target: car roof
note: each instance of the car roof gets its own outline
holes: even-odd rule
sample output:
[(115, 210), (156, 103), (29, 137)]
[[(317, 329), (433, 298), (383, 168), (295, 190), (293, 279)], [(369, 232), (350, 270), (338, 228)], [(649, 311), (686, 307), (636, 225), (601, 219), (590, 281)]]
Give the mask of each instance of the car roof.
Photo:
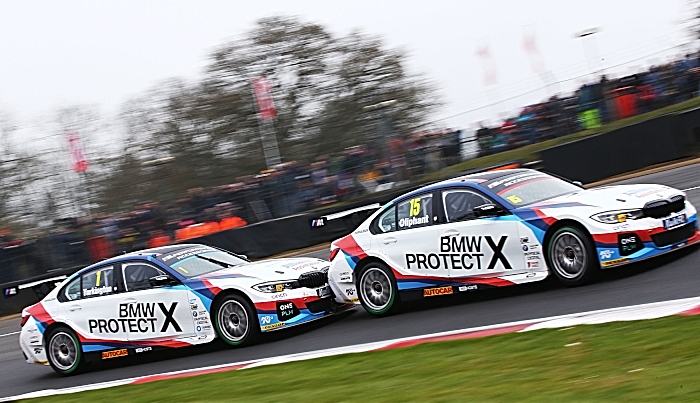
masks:
[(167, 254), (181, 250), (196, 247), (202, 247), (207, 245), (193, 244), (176, 244), (174, 245), (170, 245), (140, 250), (131, 252), (116, 256), (94, 263), (75, 272), (71, 277), (75, 275), (92, 269), (99, 266), (123, 261), (136, 259), (149, 260), (149, 257), (157, 257), (161, 255)]
[(491, 181), (509, 175), (535, 171), (535, 170), (524, 168), (518, 168), (516, 169), (507, 169), (487, 171), (464, 175), (448, 179), (422, 187), (401, 195), (394, 199), (388, 204), (392, 204), (398, 200), (428, 191), (432, 191), (447, 187), (462, 186), (466, 186), (473, 187), (482, 183)]

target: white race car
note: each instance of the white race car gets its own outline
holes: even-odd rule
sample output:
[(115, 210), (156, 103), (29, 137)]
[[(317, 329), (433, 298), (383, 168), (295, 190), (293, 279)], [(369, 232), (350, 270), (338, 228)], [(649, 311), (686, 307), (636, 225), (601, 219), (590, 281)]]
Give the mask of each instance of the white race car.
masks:
[(328, 261), (310, 258), (274, 259), (252, 263), (241, 256), (209, 246), (190, 244), (168, 246), (131, 253), (100, 262), (77, 272), (53, 290), (40, 302), (23, 310), (21, 319), (20, 346), (28, 363), (49, 364), (57, 372), (64, 375), (75, 373), (86, 361), (122, 357), (150, 352), (162, 347), (173, 348), (206, 343), (218, 337), (231, 346), (242, 346), (252, 343), (260, 333), (285, 328), (318, 319), (354, 306), (350, 304), (335, 304), (327, 283)]
[(585, 189), (580, 186), (535, 170), (513, 169), (478, 173), (445, 181), (415, 190), (392, 201), (373, 214), (351, 234), (332, 243), (329, 282), (339, 303), (360, 302), (374, 316), (394, 312), (401, 300), (428, 297), (533, 282), (545, 279), (551, 273), (561, 282), (570, 286), (582, 285), (593, 281), (602, 269), (634, 262), (669, 252), (700, 241), (696, 209), (686, 199), (683, 191), (660, 185), (621, 185)]

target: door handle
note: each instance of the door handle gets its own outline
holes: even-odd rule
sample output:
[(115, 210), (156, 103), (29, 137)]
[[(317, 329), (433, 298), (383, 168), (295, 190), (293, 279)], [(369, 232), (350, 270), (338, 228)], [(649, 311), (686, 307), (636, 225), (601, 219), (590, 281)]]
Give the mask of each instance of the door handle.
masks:
[(442, 235), (447, 236), (458, 236), (460, 234), (459, 231), (455, 230), (448, 230)]
[(133, 298), (128, 298), (128, 299), (121, 301), (124, 303), (130, 304), (138, 302), (137, 301), (137, 300)]
[(79, 305), (74, 305), (69, 308), (69, 309), (71, 312), (80, 310), (83, 308)]
[(386, 244), (395, 243), (397, 242), (397, 239), (394, 237), (388, 237), (390, 238), (386, 238), (383, 240), (383, 244), (388, 245)]

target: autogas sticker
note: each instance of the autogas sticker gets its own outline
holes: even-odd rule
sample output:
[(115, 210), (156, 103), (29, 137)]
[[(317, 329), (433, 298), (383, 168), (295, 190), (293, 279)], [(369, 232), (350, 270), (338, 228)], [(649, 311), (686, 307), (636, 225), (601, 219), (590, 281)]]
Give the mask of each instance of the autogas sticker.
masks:
[(485, 270), (493, 270), (499, 262), (507, 270), (511, 271), (512, 267), (503, 253), (503, 249), (509, 236), (501, 236), (497, 242), (490, 236), (468, 236), (456, 237), (442, 236), (440, 240), (440, 253), (420, 254), (409, 253), (405, 255), (406, 269), (431, 269), (472, 270), (470, 269), (483, 270), (485, 254), (482, 250), (487, 251), (483, 247), (484, 239), (492, 254)]
[(284, 326), (286, 324), (283, 322), (279, 322), (273, 324), (261, 326), (261, 329), (264, 330), (270, 330)]
[(289, 301), (278, 301), (276, 304), (276, 308), (278, 320), (283, 321), (294, 317), (300, 314), (299, 309), (295, 306), (293, 302)]
[(627, 258), (618, 258), (620, 259), (615, 259), (607, 261), (603, 261), (602, 260), (601, 265), (606, 267), (615, 265), (623, 263), (629, 261), (629, 259)]
[(681, 214), (665, 219), (662, 221), (664, 228), (668, 230), (679, 226), (686, 223), (686, 216), (685, 214)]
[(478, 285), (476, 284), (472, 284), (468, 285), (459, 286), (457, 291), (464, 292), (473, 291), (478, 290)]
[(352, 274), (349, 272), (342, 272), (340, 273), (339, 274), (339, 281), (342, 282), (352, 282)]
[[(89, 332), (94, 334), (135, 333), (165, 333), (171, 328), (176, 332), (182, 332), (180, 325), (175, 319), (174, 315), (178, 302), (172, 302), (167, 308), (165, 303), (160, 302), (156, 303), (125, 303), (119, 304), (119, 314), (118, 318), (112, 318), (88, 319), (88, 328)], [(164, 316), (164, 320), (160, 324), (156, 313), (156, 305)]]
[(29, 337), (29, 340), (30, 344), (38, 344), (40, 343), (38, 335), (33, 335)]
[(148, 346), (150, 347), (140, 347), (135, 349), (135, 353), (144, 353), (152, 351), (152, 347)]
[(453, 287), (451, 286), (446, 286), (444, 287), (440, 287), (424, 289), (423, 292), (423, 297), (436, 296), (453, 294)]
[(106, 351), (102, 352), (101, 358), (104, 360), (107, 359), (116, 358), (121, 357), (128, 356), (128, 350), (126, 349), (117, 349), (119, 350), (114, 350)]

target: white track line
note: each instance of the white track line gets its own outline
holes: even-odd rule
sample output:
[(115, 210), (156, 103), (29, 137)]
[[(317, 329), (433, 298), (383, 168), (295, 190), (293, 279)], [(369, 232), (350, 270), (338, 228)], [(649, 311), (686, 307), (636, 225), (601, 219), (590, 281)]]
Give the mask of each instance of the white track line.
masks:
[(693, 190), (700, 189), (700, 186), (694, 186), (696, 187), (692, 187), (687, 189), (683, 189), (684, 192), (687, 191)]
[(40, 390), (15, 396), (0, 398), (0, 402), (10, 401), (107, 388), (115, 386), (154, 381), (160, 378), (166, 379), (174, 375), (189, 376), (213, 372), (217, 369), (224, 370), (235, 370), (344, 354), (364, 352), (382, 349), (402, 347), (402, 342), (420, 341), (427, 342), (440, 340), (443, 336), (462, 335), (489, 330), (518, 327), (509, 331), (527, 332), (532, 330), (562, 328), (586, 324), (596, 324), (620, 321), (652, 319), (679, 314), (693, 310), (700, 309), (700, 296), (684, 299), (651, 303), (570, 314), (464, 329), (429, 334), (334, 348), (247, 361), (171, 372), (59, 389)]
[(15, 335), (20, 333), (20, 331), (15, 331), (17, 332), (13, 332), (5, 334), (1, 334), (0, 337), (11, 336), (11, 335)]

